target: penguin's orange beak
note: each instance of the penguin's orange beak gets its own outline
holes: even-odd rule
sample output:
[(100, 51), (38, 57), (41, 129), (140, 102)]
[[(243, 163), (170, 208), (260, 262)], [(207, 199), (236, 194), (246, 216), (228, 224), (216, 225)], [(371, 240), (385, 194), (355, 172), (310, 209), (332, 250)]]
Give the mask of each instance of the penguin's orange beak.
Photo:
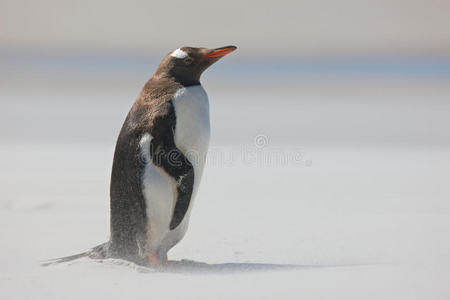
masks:
[(222, 47), (214, 49), (210, 52), (203, 57), (205, 58), (216, 58), (224, 56), (232, 52), (238, 48), (235, 46), (224, 46), (226, 47)]

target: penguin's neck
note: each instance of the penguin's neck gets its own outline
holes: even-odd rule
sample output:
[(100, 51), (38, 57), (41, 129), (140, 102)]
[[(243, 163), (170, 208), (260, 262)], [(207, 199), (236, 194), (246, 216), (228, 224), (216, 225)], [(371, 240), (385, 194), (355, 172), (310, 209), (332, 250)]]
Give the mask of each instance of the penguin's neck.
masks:
[(165, 71), (158, 71), (153, 75), (152, 79), (156, 81), (166, 81), (177, 83), (185, 87), (191, 86), (200, 85), (200, 78), (196, 78), (189, 76), (182, 76), (178, 75), (176, 76), (169, 73)]

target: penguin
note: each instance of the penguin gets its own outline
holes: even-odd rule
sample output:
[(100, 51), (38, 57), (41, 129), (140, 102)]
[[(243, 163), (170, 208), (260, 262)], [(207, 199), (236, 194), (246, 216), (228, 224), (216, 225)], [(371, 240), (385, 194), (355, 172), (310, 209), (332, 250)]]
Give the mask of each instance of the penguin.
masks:
[(213, 49), (189, 47), (181, 47), (167, 54), (161, 62), (153, 76), (148, 80), (128, 114), (121, 129), (116, 143), (111, 174), (110, 193), (110, 241), (93, 248), (87, 252), (59, 259), (50, 263), (66, 261), (85, 256), (92, 258), (120, 258), (141, 265), (162, 268), (168, 263), (167, 252), (184, 237), (188, 227), (190, 215), (202, 175), (209, 143), (210, 131), (209, 102), (207, 94), (200, 82), (200, 77), (205, 70), (221, 58), (235, 50), (236, 46), (226, 46)]

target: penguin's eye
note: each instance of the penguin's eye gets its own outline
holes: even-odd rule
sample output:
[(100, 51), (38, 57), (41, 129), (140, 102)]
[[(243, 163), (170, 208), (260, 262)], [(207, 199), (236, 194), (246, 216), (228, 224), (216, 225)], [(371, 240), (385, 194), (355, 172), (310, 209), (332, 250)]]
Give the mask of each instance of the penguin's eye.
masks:
[(184, 60), (184, 63), (188, 65), (192, 63), (193, 62), (193, 58), (192, 58), (188, 56), (188, 58), (187, 56)]

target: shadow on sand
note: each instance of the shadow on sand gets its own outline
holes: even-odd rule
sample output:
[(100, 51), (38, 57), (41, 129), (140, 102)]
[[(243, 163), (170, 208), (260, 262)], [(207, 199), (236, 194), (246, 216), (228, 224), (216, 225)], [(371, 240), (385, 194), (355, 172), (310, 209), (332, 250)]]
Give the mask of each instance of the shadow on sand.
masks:
[(141, 273), (168, 273), (191, 274), (221, 274), (240, 273), (259, 272), (282, 271), (288, 271), (314, 269), (351, 267), (366, 266), (369, 264), (333, 264), (311, 265), (281, 264), (257, 263), (228, 263), (212, 264), (184, 259), (179, 261), (168, 261), (168, 264), (161, 268), (155, 268), (139, 265), (129, 261), (121, 259), (93, 259), (86, 257), (73, 257), (69, 261), (59, 259), (41, 262), (41, 266), (70, 265), (77, 265), (87, 263), (98, 263), (113, 266), (118, 266), (132, 269)]
[(254, 272), (283, 271), (292, 270), (328, 268), (345, 267), (360, 266), (362, 265), (354, 265), (350, 264), (344, 265), (306, 265), (284, 264), (249, 263), (232, 263), (210, 264), (188, 260), (183, 260), (179, 261), (169, 261), (167, 266), (163, 269), (159, 269), (157, 270), (149, 268), (143, 268), (139, 271), (146, 272), (152, 272), (177, 273), (202, 274), (206, 273), (215, 274), (243, 273)]

